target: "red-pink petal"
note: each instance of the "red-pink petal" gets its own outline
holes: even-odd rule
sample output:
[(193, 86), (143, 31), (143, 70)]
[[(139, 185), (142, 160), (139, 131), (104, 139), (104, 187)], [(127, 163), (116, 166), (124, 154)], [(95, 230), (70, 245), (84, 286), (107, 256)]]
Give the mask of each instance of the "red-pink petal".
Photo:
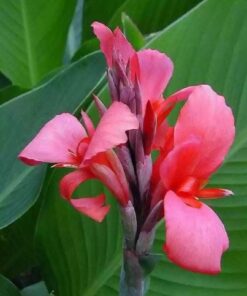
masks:
[(101, 23), (97, 22), (93, 22), (92, 26), (93, 28), (94, 34), (96, 35), (100, 42), (100, 46), (101, 50), (105, 56), (108, 66), (111, 67), (112, 65), (112, 56), (113, 46), (114, 36), (112, 32), (108, 27)]
[(106, 206), (104, 205), (105, 201), (105, 194), (104, 196), (103, 194), (93, 198), (84, 198), (74, 199), (70, 201), (72, 206), (78, 211), (86, 215), (94, 220), (98, 222), (102, 222), (108, 212), (110, 208), (110, 205)]
[(194, 176), (194, 171), (197, 166), (198, 162), (200, 158), (201, 144), (197, 139), (191, 139), (191, 140), (183, 143), (174, 147), (174, 148), (162, 162), (160, 166), (160, 176), (167, 190), (173, 190), (175, 191), (179, 189), (181, 185), (186, 181), (188, 177)]
[(72, 195), (76, 188), (81, 184), (87, 180), (95, 178), (95, 177), (89, 170), (85, 169), (80, 169), (68, 174), (64, 176), (60, 182), (60, 192), (63, 197), (67, 199), (74, 208), (78, 211), (99, 222), (102, 221), (109, 210), (109, 206), (104, 205), (105, 201), (105, 197), (103, 194), (96, 197), (88, 198), (89, 197), (74, 199), (72, 199)]
[(24, 149), (19, 155), (19, 158), (24, 162), (28, 164), (37, 164), (41, 162), (56, 163), (71, 163), (71, 152), (75, 153), (77, 148), (78, 143), (87, 135), (83, 127), (76, 117), (68, 113), (64, 113), (55, 117), (47, 123), (45, 125), (39, 132), (36, 136)]
[(178, 145), (188, 140), (191, 136), (198, 138), (202, 145), (201, 152), (201, 157), (196, 169), (195, 172), (198, 177), (204, 178), (208, 178), (211, 173), (221, 164), (233, 141), (235, 132), (234, 123), (234, 118), (231, 109), (226, 104), (224, 98), (213, 91), (209, 86), (204, 85), (202, 86), (196, 87), (185, 104), (180, 113), (174, 132), (174, 145)]
[(105, 165), (95, 163), (91, 163), (90, 167), (95, 176), (104, 184), (105, 184), (108, 189), (112, 192), (114, 196), (119, 202), (122, 206), (126, 206), (129, 200), (129, 196), (127, 195), (126, 194), (126, 190), (122, 186), (121, 182), (119, 181), (118, 176), (114, 173), (112, 169)]
[(126, 65), (133, 54), (134, 56), (135, 51), (132, 46), (128, 41), (119, 28), (116, 28), (113, 33), (114, 33), (113, 49), (115, 52), (116, 56), (119, 56)]
[(94, 22), (92, 25), (94, 32), (94, 33), (97, 37), (99, 39), (100, 43), (101, 50), (105, 56), (107, 63), (109, 67), (112, 67), (112, 60), (113, 54), (115, 54), (122, 59), (125, 64), (127, 64), (127, 63), (130, 58), (134, 53), (135, 52), (131, 45), (127, 40), (119, 28), (116, 28), (113, 33), (108, 27), (103, 24), (98, 22)]
[(148, 100), (154, 100), (160, 98), (170, 79), (172, 75), (173, 71), (173, 64), (169, 57), (162, 53), (156, 50), (147, 49), (139, 52), (137, 54), (139, 65), (139, 70), (137, 74), (140, 85), (140, 87), (143, 103), (143, 111), (145, 111), (145, 107)]
[(203, 204), (200, 208), (194, 208), (187, 205), (174, 192), (170, 191), (165, 195), (164, 207), (166, 226), (166, 241), (165, 250), (170, 260), (184, 268), (196, 272), (211, 274), (215, 274), (221, 271), (221, 257), (224, 251), (228, 248), (229, 244), (228, 238), (223, 224), (219, 218), (211, 208)]
[(83, 111), (81, 112), (83, 123), (84, 121), (85, 127), (89, 136), (92, 137), (94, 133), (95, 130), (94, 125), (92, 121), (86, 112)]
[(176, 92), (165, 99), (165, 102), (168, 104), (175, 104), (179, 102), (187, 99), (196, 88), (203, 86), (204, 85), (197, 85), (195, 86), (190, 86), (182, 89)]
[(75, 190), (79, 185), (87, 180), (95, 178), (94, 177), (94, 176), (89, 170), (85, 169), (78, 169), (66, 175), (61, 179), (60, 184), (60, 194), (65, 198), (69, 200), (70, 198), (71, 200), (72, 195)]
[(106, 151), (126, 142), (127, 138), (126, 131), (138, 128), (139, 124), (136, 117), (130, 110), (126, 105), (120, 102), (114, 102), (106, 112), (103, 116), (89, 144), (88, 149), (85, 155), (84, 160), (86, 161), (91, 159), (99, 153)]

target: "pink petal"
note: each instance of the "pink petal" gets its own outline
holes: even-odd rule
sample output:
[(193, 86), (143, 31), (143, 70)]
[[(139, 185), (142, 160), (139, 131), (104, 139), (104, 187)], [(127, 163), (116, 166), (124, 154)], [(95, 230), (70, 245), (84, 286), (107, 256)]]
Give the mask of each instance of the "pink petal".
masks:
[(87, 180), (95, 178), (94, 176), (89, 170), (85, 169), (78, 169), (66, 175), (61, 179), (60, 184), (60, 194), (65, 198), (69, 200), (70, 198), (71, 200), (72, 195), (75, 190), (79, 185)]
[(99, 39), (100, 43), (101, 50), (105, 56), (107, 63), (109, 67), (112, 67), (112, 60), (113, 54), (115, 54), (122, 59), (125, 64), (127, 64), (127, 63), (130, 58), (134, 53), (135, 52), (131, 45), (127, 40), (119, 28), (116, 28), (113, 33), (108, 27), (103, 24), (98, 22), (94, 22), (92, 25), (94, 32), (94, 33), (97, 37)]
[(116, 28), (114, 31), (114, 38), (115, 36), (113, 43), (113, 49), (115, 52), (115, 54), (121, 58), (126, 65), (133, 54), (134, 56), (135, 51), (132, 46), (128, 41), (119, 28)]
[(89, 198), (85, 197), (85, 198), (72, 199), (72, 195), (75, 190), (79, 185), (87, 180), (95, 178), (95, 176), (88, 170), (84, 170), (80, 169), (68, 174), (64, 176), (60, 182), (60, 191), (61, 195), (67, 199), (74, 208), (78, 211), (99, 222), (102, 221), (109, 210), (109, 206), (104, 206), (105, 201), (105, 197), (103, 194), (93, 198)]
[(122, 202), (123, 204), (127, 204), (127, 203), (129, 200), (130, 194), (129, 187), (123, 167), (118, 157), (114, 151), (112, 150), (111, 150), (106, 153), (107, 162), (108, 161), (110, 165), (112, 170), (115, 174), (115, 175), (118, 180), (123, 192), (125, 197)]
[(84, 121), (85, 127), (89, 136), (92, 137), (94, 133), (95, 130), (94, 125), (92, 121), (86, 112), (83, 111), (81, 112), (83, 123)]
[(71, 200), (71, 205), (78, 211), (86, 215), (94, 220), (98, 222), (102, 222), (108, 212), (109, 212), (110, 206), (104, 206), (105, 200), (105, 194), (104, 196), (103, 194), (93, 198), (83, 198), (75, 199)]
[(91, 169), (94, 174), (102, 183), (106, 185), (106, 186), (112, 193), (122, 206), (126, 206), (127, 202), (128, 204), (129, 197), (123, 187), (117, 176), (113, 171), (112, 169), (105, 165), (94, 163), (93, 162), (90, 166)]
[(55, 117), (47, 123), (45, 125), (39, 132), (36, 136), (24, 149), (19, 155), (19, 158), (24, 162), (28, 164), (37, 164), (41, 162), (58, 163), (72, 163), (71, 152), (76, 152), (77, 146), (80, 141), (87, 135), (83, 127), (76, 117), (68, 113), (64, 113)]
[(197, 165), (200, 158), (201, 144), (197, 139), (191, 139), (191, 140), (176, 146), (175, 147), (162, 162), (160, 166), (160, 176), (167, 190), (175, 190), (173, 191), (179, 190), (180, 186), (190, 177), (194, 176), (194, 171)]
[(228, 247), (229, 243), (226, 231), (222, 222), (212, 209), (203, 204), (200, 208), (194, 208), (187, 205), (174, 192), (170, 191), (165, 195), (164, 205), (166, 228), (166, 241), (165, 250), (170, 260), (182, 267), (192, 271), (210, 274), (215, 274), (221, 271), (221, 257), (223, 253)]
[(203, 85), (196, 88), (192, 93), (180, 113), (174, 132), (174, 144), (177, 145), (188, 140), (189, 137), (193, 136), (199, 139), (202, 145), (201, 152), (201, 157), (196, 169), (195, 172), (198, 177), (204, 178), (208, 178), (211, 173), (221, 164), (233, 141), (235, 132), (234, 119), (231, 109), (226, 104), (224, 98), (213, 91), (209, 86)]
[(147, 49), (139, 52), (137, 54), (139, 65), (139, 73), (137, 73), (140, 86), (143, 103), (143, 113), (145, 110), (146, 104), (148, 100), (154, 100), (160, 98), (170, 79), (172, 75), (173, 71), (173, 64), (169, 57), (162, 53), (156, 50)]
[(165, 102), (168, 104), (172, 104), (177, 103), (181, 101), (186, 100), (196, 88), (203, 86), (204, 85), (198, 85), (194, 86), (190, 86), (182, 89), (173, 94), (166, 98)]
[(114, 36), (112, 32), (108, 27), (101, 23), (97, 22), (93, 22), (92, 26), (93, 28), (94, 34), (96, 35), (100, 42), (100, 46), (101, 50), (105, 56), (108, 66), (111, 67), (112, 65), (112, 56), (113, 46)]
[(91, 159), (99, 153), (106, 151), (126, 142), (127, 140), (126, 131), (138, 128), (139, 124), (136, 117), (129, 109), (126, 105), (120, 102), (114, 102), (106, 112), (102, 118), (89, 144), (88, 149), (85, 155), (84, 160), (86, 161)]

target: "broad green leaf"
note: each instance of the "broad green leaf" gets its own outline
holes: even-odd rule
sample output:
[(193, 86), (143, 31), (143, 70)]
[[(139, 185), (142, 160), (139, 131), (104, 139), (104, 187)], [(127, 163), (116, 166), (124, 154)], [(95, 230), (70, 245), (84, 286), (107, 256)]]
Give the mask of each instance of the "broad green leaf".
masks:
[(122, 19), (123, 31), (125, 35), (129, 41), (133, 46), (136, 50), (138, 50), (143, 47), (144, 47), (145, 43), (145, 41), (144, 37), (137, 27), (127, 14), (123, 13), (122, 14)]
[(72, 59), (72, 63), (73, 62), (90, 53), (98, 50), (99, 48), (99, 43), (97, 39), (95, 38), (91, 38), (93, 39), (86, 40), (82, 45), (75, 53)]
[(74, 9), (76, 1), (74, 0), (69, 1), (63, 0), (52, 1), (40, 0), (0, 0), (0, 70), (11, 80), (13, 84), (18, 85), (24, 88), (30, 88), (37, 84), (43, 77), (46, 74), (53, 69), (61, 65), (65, 47), (67, 33)]
[(1, 178), (0, 199), (0, 228), (3, 228), (18, 218), (33, 205), (39, 194), (44, 176), (46, 167), (42, 166), (38, 167), (28, 167), (24, 165), (17, 159), (17, 155), (34, 136), (44, 123), (60, 112), (73, 112), (92, 91), (94, 87), (102, 76), (104, 69), (104, 61), (102, 56), (98, 54), (94, 54), (84, 58), (63, 70), (49, 81), (32, 91), (18, 97), (0, 106), (0, 116), (1, 120), (0, 129), (1, 151), (0, 159), (1, 164), (0, 171)]
[(18, 96), (27, 91), (17, 86), (11, 85), (0, 90), (0, 104), (2, 104), (8, 101), (13, 98)]
[(0, 230), (0, 273), (8, 277), (13, 278), (24, 272), (28, 272), (34, 267), (38, 266), (34, 246), (34, 234), (36, 225), (37, 217), (39, 212), (41, 200), (39, 200), (29, 211), (14, 223), (5, 228)]
[(152, 33), (158, 31), (162, 29), (177, 19), (196, 5), (203, 0), (191, 0), (187, 1), (173, 0), (151, 0), (125, 0), (115, 13), (109, 22), (109, 25), (113, 28), (117, 26), (121, 25), (121, 15), (124, 11), (134, 22), (143, 34)]
[(69, 62), (75, 53), (80, 47), (82, 38), (82, 24), (83, 4), (83, 0), (77, 0), (77, 3), (72, 21), (70, 25), (68, 34), (65, 55), (65, 62)]
[[(175, 72), (169, 88), (168, 93), (192, 84), (205, 83), (211, 84), (216, 91), (223, 94), (227, 99), (228, 104), (232, 107), (236, 118), (237, 134), (236, 141), (224, 165), (209, 183), (214, 186), (232, 189), (236, 196), (210, 202), (225, 224), (230, 237), (231, 244), (229, 249), (223, 257), (223, 272), (217, 276), (202, 275), (186, 271), (169, 262), (165, 255), (152, 274), (150, 290), (147, 296), (159, 296), (163, 295), (176, 296), (205, 296), (209, 295), (220, 296), (247, 296), (247, 181), (246, 177), (247, 169), (247, 127), (246, 120), (247, 98), (247, 21), (246, 17), (247, 9), (247, 2), (243, 0), (230, 1), (226, 0), (217, 1), (209, 0), (204, 2), (171, 26), (160, 33), (148, 46), (166, 52), (173, 59), (175, 66)], [(40, 218), (37, 241), (46, 277), (50, 279), (50, 286), (58, 291), (60, 296), (78, 296), (101, 295), (114, 296), (118, 295), (119, 269), (121, 261), (121, 240), (116, 233), (118, 218), (116, 213), (112, 210), (105, 223), (100, 225), (76, 213), (58, 197), (57, 184), (61, 176), (61, 172), (55, 172), (54, 177), (46, 194), (46, 200)], [(164, 227), (162, 224), (157, 232), (154, 248), (154, 252), (161, 252), (164, 241)], [(95, 183), (92, 187), (91, 194), (100, 186)]]
[(108, 0), (107, 2), (103, 0), (84, 0), (83, 15), (83, 31), (82, 36), (84, 41), (90, 39), (95, 36), (92, 34), (91, 23), (94, 21), (99, 21), (107, 24), (112, 17), (112, 16), (124, 1), (122, 0)]
[(0, 276), (0, 295), (3, 296), (21, 296), (20, 292), (18, 290), (14, 284), (12, 283), (6, 278), (1, 275)]

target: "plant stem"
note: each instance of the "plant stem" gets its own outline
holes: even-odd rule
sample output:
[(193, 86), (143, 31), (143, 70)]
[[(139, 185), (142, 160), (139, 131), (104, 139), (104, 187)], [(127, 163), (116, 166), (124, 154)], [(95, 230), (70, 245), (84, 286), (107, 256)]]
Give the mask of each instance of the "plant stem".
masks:
[(124, 249), (123, 260), (123, 262), (121, 274), (120, 287), (120, 296), (144, 296), (146, 291), (146, 281), (147, 279), (143, 272), (143, 270), (140, 264), (138, 256), (132, 251)]

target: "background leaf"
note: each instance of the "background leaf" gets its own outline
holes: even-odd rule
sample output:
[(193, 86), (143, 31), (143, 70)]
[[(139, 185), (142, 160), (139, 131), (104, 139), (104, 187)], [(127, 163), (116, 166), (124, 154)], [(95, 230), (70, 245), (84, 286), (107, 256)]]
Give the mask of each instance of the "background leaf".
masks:
[(135, 49), (135, 50), (139, 50), (140, 48), (144, 47), (145, 43), (145, 39), (141, 32), (140, 32), (138, 28), (126, 13), (122, 13), (122, 20), (123, 32), (126, 37)]
[(45, 285), (44, 282), (40, 282), (35, 284), (34, 284), (28, 287), (27, 287), (21, 291), (21, 295), (24, 296), (49, 296), (49, 294)]
[(202, 1), (200, 0), (191, 0), (187, 1), (173, 0), (172, 1), (168, 0), (151, 0), (153, 1), (145, 0), (125, 0), (115, 13), (109, 22), (109, 25), (113, 28), (117, 26), (121, 25), (121, 15), (124, 11), (133, 21), (141, 31), (144, 34), (148, 34), (162, 29), (168, 25), (188, 11)]
[(1, 296), (21, 296), (20, 292), (18, 290), (15, 286), (14, 284), (13, 284), (7, 279), (1, 275), (0, 276), (0, 290)]
[(61, 65), (63, 57), (67, 33), (75, 6), (76, 0), (67, 1), (65, 0), (50, 1), (42, 0), (0, 0), (0, 70), (11, 80), (13, 84), (26, 88), (32, 87), (40, 81), (46, 73)]
[(103, 57), (98, 54), (93, 54), (82, 59), (62, 71), (49, 81), (32, 91), (18, 97), (11, 101), (0, 106), (0, 139), (2, 144), (0, 159), (1, 164), (0, 171), (1, 178), (0, 199), (0, 228), (3, 228), (17, 219), (27, 210), (31, 207), (39, 195), (46, 168), (45, 166), (35, 167), (28, 167), (23, 164), (17, 159), (17, 155), (47, 121), (57, 114), (63, 112), (71, 112), (75, 111), (85, 98), (91, 94), (93, 89), (102, 76), (105, 67)]
[(77, 3), (72, 21), (70, 25), (68, 34), (65, 55), (65, 62), (69, 62), (71, 58), (80, 47), (82, 38), (82, 24), (83, 4), (84, 0), (77, 0)]
[(109, 21), (116, 10), (123, 2), (123, 0), (119, 0), (109, 1), (106, 2), (102, 0), (84, 0), (83, 19), (83, 30), (82, 37), (83, 35), (83, 40), (87, 40), (93, 37), (94, 37), (92, 30), (91, 25), (93, 21), (99, 21), (108, 24)]
[[(247, 21), (246, 17), (247, 9), (247, 2), (243, 0), (232, 1), (224, 0), (218, 1), (210, 0), (204, 2), (184, 17), (160, 33), (147, 46), (169, 53), (175, 64), (175, 73), (168, 90), (168, 94), (187, 85), (202, 83), (210, 83), (217, 92), (224, 94), (233, 109), (236, 118), (237, 138), (233, 148), (225, 164), (212, 180), (210, 184), (233, 190), (237, 196), (210, 203), (223, 220), (229, 233), (231, 243), (230, 250), (223, 256), (223, 272), (217, 276), (200, 275), (183, 270), (168, 261), (164, 255), (161, 261), (152, 274), (149, 296), (159, 296), (163, 295), (176, 296), (204, 296), (208, 295), (221, 296), (247, 296), (247, 181), (246, 177), (247, 167), (247, 134), (245, 114), (247, 107)], [(51, 287), (58, 291), (60, 296), (79, 296), (100, 295), (116, 296), (118, 291), (121, 239), (117, 230), (119, 220), (113, 208), (105, 223), (100, 225), (76, 213), (58, 197), (57, 185), (61, 175), (60, 171), (56, 171), (46, 194), (46, 200), (40, 218), (37, 240), (44, 271)], [(154, 251), (161, 252), (164, 241), (163, 224), (158, 230), (154, 247)], [(93, 185), (90, 191), (92, 194), (96, 188), (100, 190), (99, 186)], [(112, 276), (115, 268), (117, 272)]]

